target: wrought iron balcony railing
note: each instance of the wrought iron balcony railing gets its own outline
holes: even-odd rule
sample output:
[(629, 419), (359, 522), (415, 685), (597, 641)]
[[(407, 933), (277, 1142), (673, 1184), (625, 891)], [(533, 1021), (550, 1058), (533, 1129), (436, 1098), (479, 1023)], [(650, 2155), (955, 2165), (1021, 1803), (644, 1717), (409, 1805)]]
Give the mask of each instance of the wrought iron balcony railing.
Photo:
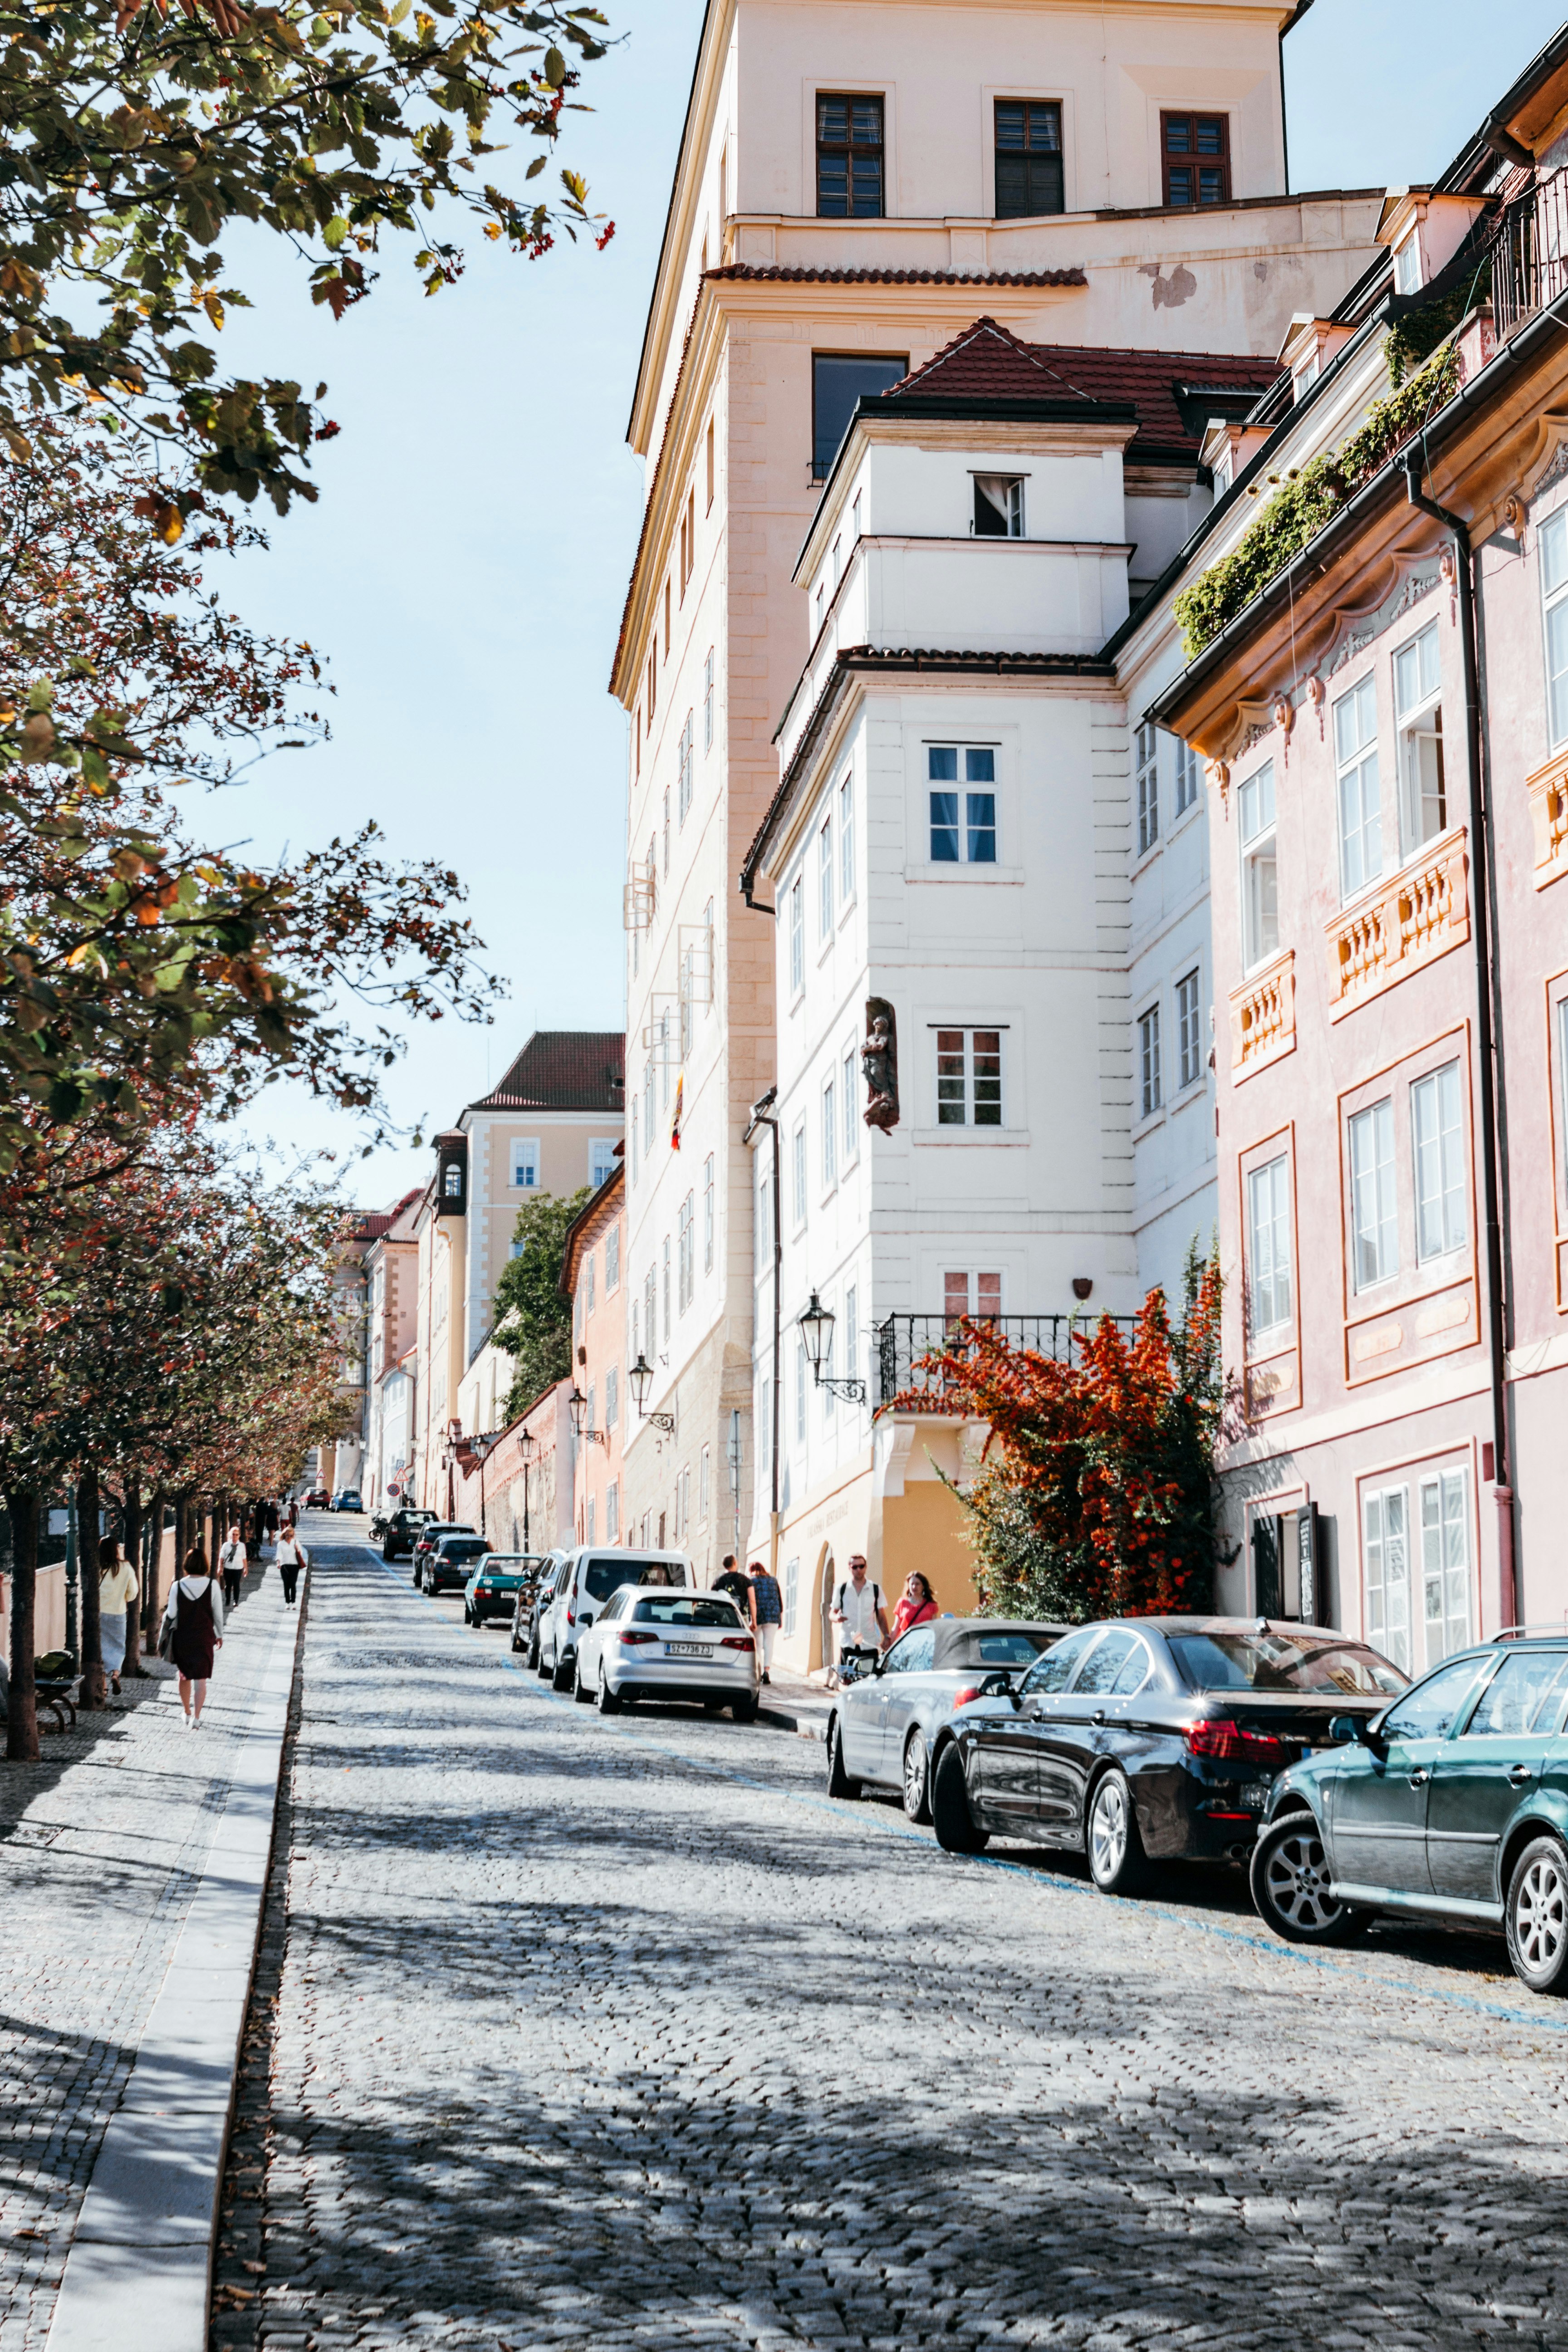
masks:
[(1494, 330), (1499, 343), (1509, 339), (1533, 316), (1568, 289), (1568, 170), (1566, 166), (1535, 183), (1505, 209), (1489, 248)]
[[(962, 1318), (942, 1314), (893, 1314), (873, 1328), (877, 1404), (887, 1407), (902, 1392), (918, 1392), (932, 1411), (946, 1410), (947, 1380), (940, 1370), (921, 1369), (926, 1357), (945, 1349), (950, 1352), (963, 1341)], [(1072, 1332), (1088, 1333), (1103, 1318), (1095, 1311), (1079, 1313), (974, 1318), (999, 1330), (1010, 1346), (1041, 1354), (1059, 1362), (1068, 1360)], [(1137, 1318), (1116, 1314), (1109, 1318), (1126, 1334), (1131, 1334)]]

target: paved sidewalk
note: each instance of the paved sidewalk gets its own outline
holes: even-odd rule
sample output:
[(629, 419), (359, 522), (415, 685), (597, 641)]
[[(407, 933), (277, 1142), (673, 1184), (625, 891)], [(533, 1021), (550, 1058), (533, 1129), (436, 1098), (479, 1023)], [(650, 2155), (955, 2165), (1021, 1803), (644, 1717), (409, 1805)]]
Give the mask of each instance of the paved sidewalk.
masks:
[(762, 1718), (805, 1738), (825, 1741), (832, 1697), (821, 1683), (791, 1673), (788, 1669), (774, 1669), (768, 1685), (759, 1693)]
[(281, 1612), (281, 1592), (273, 1570), (251, 1570), (239, 1608), (232, 1613), (199, 1733), (184, 1732), (173, 1671), (153, 1658), (149, 1681), (125, 1685), (125, 1698), (103, 1715), (82, 1714), (74, 1731), (46, 1736), (38, 1766), (0, 1765), (0, 2352), (31, 2352), (44, 2344), (83, 2191), (163, 1983), (226, 1798), (258, 1669)]

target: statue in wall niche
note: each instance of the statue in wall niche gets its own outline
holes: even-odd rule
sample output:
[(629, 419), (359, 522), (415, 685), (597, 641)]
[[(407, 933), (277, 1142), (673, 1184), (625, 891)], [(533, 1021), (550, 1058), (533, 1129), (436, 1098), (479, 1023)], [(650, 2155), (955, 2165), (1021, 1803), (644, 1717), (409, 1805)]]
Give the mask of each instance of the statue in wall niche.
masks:
[(867, 1037), (860, 1055), (868, 1094), (864, 1118), (867, 1125), (889, 1133), (899, 1122), (896, 1013), (890, 1002), (877, 996), (867, 999)]

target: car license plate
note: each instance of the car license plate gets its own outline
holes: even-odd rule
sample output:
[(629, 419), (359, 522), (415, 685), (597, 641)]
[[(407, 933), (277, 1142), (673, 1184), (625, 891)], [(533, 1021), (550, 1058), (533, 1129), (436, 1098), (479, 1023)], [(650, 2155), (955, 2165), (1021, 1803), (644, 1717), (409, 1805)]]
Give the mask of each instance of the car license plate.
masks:
[(710, 1654), (709, 1645), (702, 1643), (677, 1642), (668, 1642), (666, 1645), (667, 1653), (671, 1655), (689, 1657), (707, 1657)]
[(1241, 1801), (1246, 1808), (1261, 1811), (1267, 1805), (1271, 1785), (1266, 1781), (1246, 1783), (1241, 1789)]

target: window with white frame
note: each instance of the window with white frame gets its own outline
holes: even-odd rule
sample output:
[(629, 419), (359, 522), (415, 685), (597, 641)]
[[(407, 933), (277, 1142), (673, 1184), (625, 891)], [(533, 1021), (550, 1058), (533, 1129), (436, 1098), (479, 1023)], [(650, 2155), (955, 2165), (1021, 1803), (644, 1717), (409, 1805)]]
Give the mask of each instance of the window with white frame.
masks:
[(818, 1383), (818, 1391), (821, 1397), (824, 1422), (832, 1421), (836, 1403), (835, 1394), (830, 1383), (835, 1376), (835, 1344), (837, 1337), (837, 1321), (829, 1325), (824, 1346), (820, 1369), (821, 1378)]
[(822, 1183), (825, 1191), (829, 1190), (837, 1181), (837, 1124), (835, 1083), (831, 1076), (825, 1084), (822, 1090), (821, 1152), (822, 1156)]
[(973, 475), (973, 533), (976, 536), (997, 536), (1020, 540), (1025, 534), (1024, 513), (1025, 483), (1022, 478), (981, 474)]
[(586, 1425), (588, 1429), (593, 1430), (599, 1428), (596, 1411), (597, 1394), (596, 1383), (590, 1381), (588, 1389), (586, 1403)]
[(1192, 745), (1176, 739), (1174, 751), (1173, 806), (1175, 816), (1183, 815), (1197, 801), (1200, 778), (1200, 762), (1198, 751)]
[(694, 1293), (694, 1239), (695, 1210), (694, 1194), (689, 1192), (681, 1201), (678, 1213), (678, 1300), (679, 1311), (684, 1312), (691, 1303)]
[(854, 791), (852, 775), (847, 775), (841, 783), (838, 793), (839, 891), (841, 901), (847, 905), (854, 895), (856, 876), (855, 869)]
[(590, 1251), (585, 1259), (585, 1281), (586, 1312), (590, 1318), (596, 1311), (596, 1254)]
[(589, 1148), (589, 1182), (596, 1191), (615, 1173), (616, 1143), (619, 1139), (597, 1139), (591, 1141)]
[(648, 1355), (657, 1357), (658, 1350), (658, 1340), (657, 1313), (657, 1269), (651, 1263), (646, 1277), (644, 1308), (645, 1342)]
[(1292, 1311), (1288, 1157), (1283, 1153), (1247, 1174), (1247, 1300), (1250, 1340), (1256, 1345), (1259, 1338), (1290, 1324)]
[(1388, 1280), (1398, 1272), (1398, 1243), (1394, 1160), (1394, 1114), (1392, 1097), (1386, 1097), (1353, 1116), (1349, 1122), (1354, 1288), (1362, 1291)]
[(705, 1159), (703, 1173), (703, 1272), (709, 1274), (713, 1270), (715, 1242), (715, 1166), (713, 1154)]
[(715, 650), (710, 647), (705, 658), (704, 668), (703, 709), (704, 722), (703, 734), (705, 753), (711, 750), (714, 738), (715, 663)]
[(639, 1181), (640, 1173), (639, 1152), (640, 1132), (637, 1098), (634, 1094), (629, 1108), (627, 1133), (630, 1146), (629, 1161), (629, 1182), (635, 1186)]
[(994, 747), (930, 745), (928, 754), (931, 862), (995, 865), (997, 855)]
[(694, 721), (692, 712), (689, 710), (684, 720), (678, 745), (678, 802), (679, 824), (683, 825), (691, 804), (694, 777)]
[(1000, 1128), (1003, 1122), (1001, 1030), (997, 1029), (940, 1028), (936, 1031), (937, 1064), (937, 1119), (939, 1125)]
[(1410, 1088), (1416, 1218), (1417, 1260), (1423, 1262), (1462, 1250), (1468, 1236), (1461, 1074), (1458, 1059), (1415, 1081)]
[(539, 1188), (540, 1144), (538, 1139), (515, 1140), (512, 1147), (512, 1186), (517, 1189), (533, 1190)]
[(1554, 748), (1568, 740), (1568, 509), (1559, 509), (1542, 523), (1538, 533), (1539, 561), (1543, 612), (1548, 730), (1551, 743)]
[(1393, 656), (1400, 778), (1400, 821), (1402, 855), (1407, 856), (1447, 827), (1438, 628), (1435, 622)]
[(1135, 797), (1137, 853), (1141, 856), (1152, 849), (1159, 835), (1158, 761), (1159, 730), (1148, 721), (1137, 727), (1135, 740)]
[(1000, 1271), (979, 1271), (973, 1269), (948, 1269), (943, 1272), (943, 1310), (950, 1331), (963, 1318), (990, 1320), (1000, 1317), (1002, 1303), (1002, 1276)]
[(1458, 1466), (1421, 1478), (1419, 1491), (1425, 1664), (1428, 1668), (1471, 1643), (1471, 1571), (1468, 1471)]
[(607, 1487), (605, 1496), (605, 1529), (606, 1542), (613, 1543), (618, 1541), (620, 1531), (620, 1522), (618, 1481), (612, 1481)]
[(805, 1223), (806, 1214), (806, 1136), (805, 1124), (803, 1118), (795, 1129), (792, 1141), (794, 1190), (793, 1208), (795, 1223), (797, 1228)]
[(1338, 792), (1342, 898), (1348, 900), (1378, 877), (1382, 871), (1382, 825), (1376, 714), (1375, 680), (1371, 673), (1334, 704), (1333, 713)]
[(1198, 1082), (1203, 1076), (1204, 1063), (1201, 1020), (1200, 972), (1196, 969), (1179, 979), (1175, 987), (1175, 1003), (1178, 1030), (1178, 1055), (1179, 1087), (1184, 1089)]
[(846, 1289), (843, 1322), (844, 1329), (844, 1369), (846, 1376), (852, 1379), (858, 1376), (858, 1286), (850, 1285)]
[(785, 1563), (783, 1588), (783, 1635), (785, 1640), (792, 1638), (797, 1629), (799, 1601), (800, 1563), (798, 1559), (794, 1559)]
[(1363, 1494), (1363, 1560), (1366, 1641), (1407, 1674), (1412, 1672), (1408, 1520), (1408, 1489), (1402, 1485)]
[(843, 1129), (843, 1162), (847, 1168), (858, 1156), (859, 1133), (857, 1117), (856, 1067), (857, 1055), (852, 1045), (844, 1055), (841, 1074), (841, 1097)]
[(668, 1349), (672, 1332), (671, 1267), (671, 1239), (668, 1234), (663, 1238), (661, 1256), (662, 1326), (665, 1349)]
[(657, 1106), (653, 1059), (650, 1055), (645, 1066), (644, 1115), (644, 1139), (645, 1150), (651, 1153), (654, 1145)]
[(1419, 245), (1417, 232), (1413, 228), (1395, 248), (1394, 256), (1394, 276), (1395, 291), (1402, 296), (1407, 296), (1418, 290), (1421, 282)]
[(795, 1438), (797, 1443), (804, 1443), (806, 1433), (806, 1407), (808, 1382), (807, 1360), (804, 1343), (797, 1343), (795, 1392), (796, 1402), (795, 1423)]
[(1279, 943), (1276, 840), (1275, 781), (1272, 761), (1241, 784), (1238, 793), (1238, 834), (1241, 865), (1241, 908), (1245, 958), (1249, 970), (1278, 952)]
[(597, 1539), (595, 1530), (595, 1497), (590, 1495), (586, 1500), (584, 1509), (584, 1539), (586, 1544), (592, 1546)]
[(630, 1353), (631, 1361), (635, 1365), (641, 1352), (640, 1339), (640, 1314), (639, 1302), (634, 1297), (631, 1307), (631, 1323)]
[(825, 940), (831, 936), (834, 923), (834, 888), (833, 825), (830, 814), (820, 826), (818, 835), (819, 938)]
[(788, 898), (789, 980), (792, 994), (798, 994), (804, 988), (805, 975), (804, 929), (804, 877), (797, 874), (791, 886)]
[(618, 1220), (610, 1229), (605, 1238), (605, 1286), (607, 1297), (619, 1286), (620, 1274), (620, 1248), (621, 1230)]
[(1146, 1119), (1162, 1107), (1160, 1008), (1156, 1003), (1137, 1020), (1138, 1044), (1140, 1116)]
[(618, 1423), (619, 1407), (619, 1368), (613, 1366), (606, 1370), (605, 1383), (605, 1426), (607, 1431), (615, 1429)]

